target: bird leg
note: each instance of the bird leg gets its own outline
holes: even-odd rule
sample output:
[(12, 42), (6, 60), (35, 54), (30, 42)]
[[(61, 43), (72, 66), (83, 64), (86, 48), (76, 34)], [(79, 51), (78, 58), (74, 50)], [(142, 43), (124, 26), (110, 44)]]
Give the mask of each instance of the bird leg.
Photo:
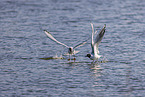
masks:
[(75, 63), (76, 58), (75, 57), (75, 55), (73, 55), (74, 57), (73, 59)]
[(69, 53), (69, 57), (68, 61), (70, 61), (70, 55)]
[(72, 56), (74, 56), (73, 60), (76, 60), (75, 55)]

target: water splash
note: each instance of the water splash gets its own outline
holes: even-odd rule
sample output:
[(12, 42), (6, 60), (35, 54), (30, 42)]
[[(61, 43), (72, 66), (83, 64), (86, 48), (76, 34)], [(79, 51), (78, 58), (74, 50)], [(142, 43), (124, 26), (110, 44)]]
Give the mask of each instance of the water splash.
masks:
[(61, 53), (59, 57), (57, 53), (56, 54), (56, 55), (48, 57), (43, 58), (39, 58), (39, 59), (48, 60), (61, 59), (65, 59), (62, 55)]
[(64, 59), (61, 53), (59, 57), (57, 53), (56, 54), (56, 55), (51, 58), (56, 59)]

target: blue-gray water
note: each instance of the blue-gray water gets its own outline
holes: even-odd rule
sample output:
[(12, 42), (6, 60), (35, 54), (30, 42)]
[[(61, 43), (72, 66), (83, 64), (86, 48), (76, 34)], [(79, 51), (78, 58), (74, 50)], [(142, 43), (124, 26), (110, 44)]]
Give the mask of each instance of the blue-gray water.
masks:
[[(71, 97), (107, 97), (111, 96), (118, 97), (133, 97), (138, 96), (143, 97), (145, 94), (145, 2), (142, 0), (75, 0), (1, 0), (0, 5), (0, 97)], [(76, 55), (76, 62), (70, 62), (67, 60), (68, 56), (63, 56), (67, 59), (47, 60), (40, 59), (56, 55), (56, 53), (61, 54), (66, 49), (61, 46), (51, 41), (44, 33), (41, 29), (45, 29), (51, 32), (56, 39), (70, 46), (77, 44), (91, 36), (91, 28), (90, 24), (91, 22), (95, 24), (95, 29), (100, 29), (105, 24), (107, 25), (106, 32), (104, 37), (99, 47), (100, 54), (104, 56), (100, 61), (104, 60), (107, 62), (92, 64), (91, 60), (85, 57), (86, 54), (91, 52), (90, 45), (90, 40), (83, 46), (77, 49), (81, 52)]]

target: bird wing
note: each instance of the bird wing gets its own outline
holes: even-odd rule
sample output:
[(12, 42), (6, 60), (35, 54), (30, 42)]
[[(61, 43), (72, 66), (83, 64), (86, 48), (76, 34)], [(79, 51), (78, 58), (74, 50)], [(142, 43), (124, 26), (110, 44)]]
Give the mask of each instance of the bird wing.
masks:
[(98, 46), (101, 41), (103, 37), (105, 32), (106, 24), (104, 26), (98, 34), (96, 38), (95, 39), (95, 45), (97, 42)]
[(90, 53), (94, 54), (94, 39), (93, 41), (94, 33), (94, 28), (92, 22), (91, 25), (92, 31), (91, 44), (92, 52)]
[(75, 46), (74, 49), (79, 47), (82, 46), (87, 43), (86, 41), (88, 40), (85, 41)]
[(104, 26), (98, 34), (96, 38), (95, 37), (94, 47), (95, 48), (93, 48), (95, 53), (99, 54), (99, 52), (98, 48), (99, 44), (101, 41), (103, 37), (105, 32), (106, 24)]
[(94, 36), (94, 28), (92, 23), (91, 22), (92, 31), (92, 35), (91, 42), (91, 46), (93, 46), (94, 42), (93, 38)]
[(68, 46), (56, 40), (50, 33), (51, 32), (49, 32), (45, 30), (44, 29), (46, 36), (47, 34), (48, 38), (56, 42), (57, 43), (66, 47), (69, 48)]

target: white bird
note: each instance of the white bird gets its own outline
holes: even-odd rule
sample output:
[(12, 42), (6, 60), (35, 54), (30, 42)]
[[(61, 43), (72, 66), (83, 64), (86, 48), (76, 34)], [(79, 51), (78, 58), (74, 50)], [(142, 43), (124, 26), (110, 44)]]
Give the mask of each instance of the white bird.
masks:
[(103, 37), (105, 32), (106, 24), (104, 24), (104, 26), (100, 32), (98, 34), (95, 39), (94, 41), (94, 35), (95, 33), (96, 35), (96, 31), (94, 34), (94, 31), (93, 25), (91, 22), (92, 31), (92, 35), (91, 46), (92, 50), (91, 54), (87, 54), (86, 57), (88, 57), (92, 60), (95, 61), (93, 60), (97, 60), (98, 62), (98, 59), (102, 56), (98, 54), (100, 53), (99, 52), (98, 48), (99, 44), (101, 41)]
[[(44, 29), (46, 36), (47, 34), (48, 38), (57, 43), (64, 46), (64, 47), (68, 48), (69, 59), (67, 60), (70, 60), (70, 55), (73, 55), (79, 52), (77, 51), (74, 50), (79, 47), (84, 45), (84, 44), (88, 42), (85, 41), (73, 47), (70, 47), (66, 45), (65, 44), (60, 42), (53, 37), (50, 33), (51, 32), (49, 32), (45, 30)], [(75, 58), (74, 59), (75, 61)]]

